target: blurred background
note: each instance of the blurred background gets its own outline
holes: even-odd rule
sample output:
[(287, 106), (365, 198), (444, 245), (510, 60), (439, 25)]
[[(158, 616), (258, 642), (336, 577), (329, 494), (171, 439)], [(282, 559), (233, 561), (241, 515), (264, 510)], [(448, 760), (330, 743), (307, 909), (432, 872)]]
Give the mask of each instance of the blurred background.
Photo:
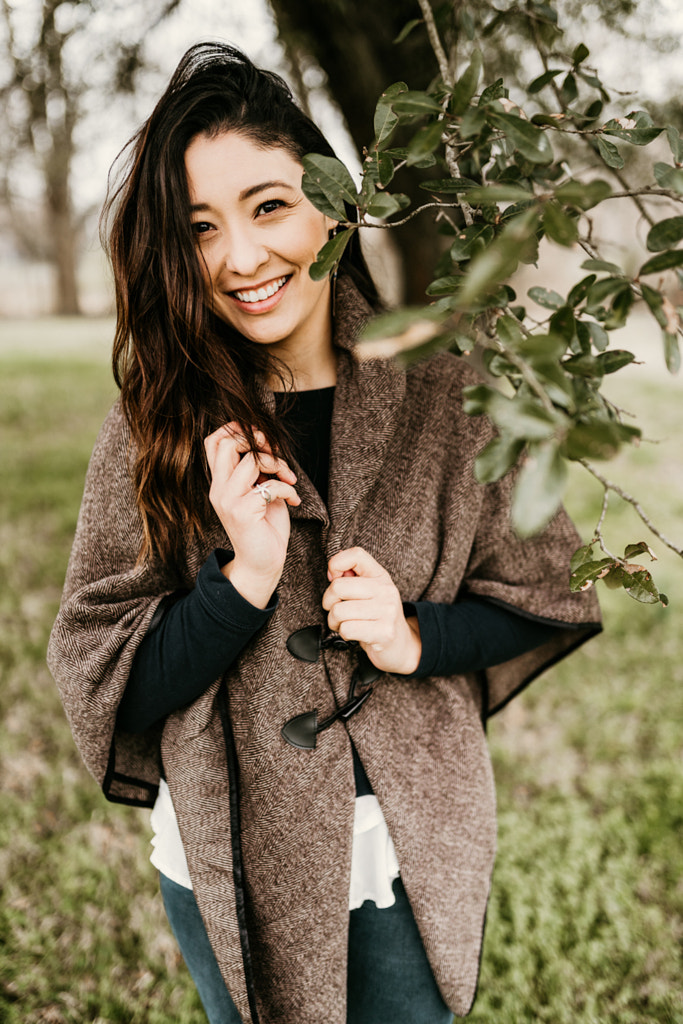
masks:
[[(0, 793), (0, 1023), (25, 1024), (201, 1023), (204, 1017), (165, 922), (148, 853), (148, 813), (107, 804), (80, 763), (44, 660), (49, 630), (57, 608), (90, 449), (115, 392), (108, 363), (113, 330), (111, 287), (96, 228), (109, 167), (151, 107), (188, 44), (208, 37), (228, 40), (285, 77), (354, 172), (369, 134), (378, 93), (398, 78), (419, 89), (434, 72), (419, 30), (393, 45), (403, 25), (420, 14), (414, 0), (270, 0), (135, 0), (1, 0), (0, 15)], [(547, 1020), (548, 1024), (683, 1022), (683, 630), (683, 564), (663, 544), (651, 540), (630, 506), (614, 498), (609, 539), (613, 551), (642, 535), (660, 558), (652, 570), (671, 606), (640, 606), (623, 592), (602, 591), (606, 633), (537, 682), (488, 726), (500, 800), (500, 850), (491, 898), (479, 997), (471, 1021), (481, 1024)], [(658, 120), (683, 128), (680, 47), (683, 13), (677, 0), (567, 0), (557, 5), (570, 48), (583, 39), (610, 92), (630, 94)], [(613, 401), (638, 417), (647, 441), (609, 466), (608, 475), (640, 498), (647, 512), (679, 547), (683, 542), (683, 407), (680, 381), (666, 374), (658, 331), (645, 316), (613, 340), (639, 357), (610, 384)], [(420, 265), (434, 263), (431, 229), (417, 217), (408, 233), (377, 232), (386, 248), (371, 257), (391, 272), (385, 291), (392, 298), (420, 295)], [(537, 75), (537, 58), (521, 24), (495, 58), (511, 87)], [(600, 513), (601, 491), (577, 471), (566, 502), (587, 542)], [(635, 213), (625, 209), (600, 226), (628, 266), (627, 245), (644, 238)], [(566, 252), (544, 259), (544, 279), (528, 267), (515, 285), (561, 287)], [(639, 174), (638, 153), (628, 173)]]

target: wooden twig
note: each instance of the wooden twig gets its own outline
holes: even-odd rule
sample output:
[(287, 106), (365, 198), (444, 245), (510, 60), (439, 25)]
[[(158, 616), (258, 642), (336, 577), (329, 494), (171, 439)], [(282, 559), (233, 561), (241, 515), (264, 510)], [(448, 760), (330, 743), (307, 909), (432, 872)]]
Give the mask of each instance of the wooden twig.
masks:
[(673, 552), (683, 558), (683, 550), (671, 541), (655, 526), (638, 501), (634, 497), (612, 481), (606, 478), (585, 459), (578, 460), (590, 474), (602, 484), (606, 491), (611, 491), (632, 506), (641, 520), (651, 532), (655, 536)]

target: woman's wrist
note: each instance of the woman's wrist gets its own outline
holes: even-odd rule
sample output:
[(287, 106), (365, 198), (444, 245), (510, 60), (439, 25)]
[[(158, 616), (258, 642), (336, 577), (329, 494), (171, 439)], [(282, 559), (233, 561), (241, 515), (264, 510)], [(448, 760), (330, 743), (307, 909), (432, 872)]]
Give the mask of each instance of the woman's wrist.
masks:
[(280, 579), (281, 570), (264, 574), (257, 574), (248, 568), (243, 566), (237, 559), (233, 559), (221, 567), (221, 572), (243, 598), (255, 607), (265, 609), (268, 605)]
[(422, 653), (422, 645), (419, 624), (418, 620), (416, 616), (411, 616), (406, 618), (406, 622), (408, 629), (406, 652), (406, 668), (402, 674), (411, 675), (415, 672), (420, 662)]

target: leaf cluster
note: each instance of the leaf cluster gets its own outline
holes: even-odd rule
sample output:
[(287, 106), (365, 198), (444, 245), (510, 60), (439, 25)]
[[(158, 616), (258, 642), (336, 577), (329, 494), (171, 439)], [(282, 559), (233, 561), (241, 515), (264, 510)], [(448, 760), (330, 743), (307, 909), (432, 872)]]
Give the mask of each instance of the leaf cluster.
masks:
[[(641, 434), (602, 393), (603, 380), (634, 361), (632, 353), (612, 344), (612, 334), (625, 325), (636, 307), (644, 305), (661, 329), (666, 365), (674, 373), (680, 366), (681, 315), (669, 298), (667, 273), (674, 272), (683, 284), (683, 216), (671, 212), (683, 199), (683, 140), (675, 127), (656, 125), (646, 111), (637, 109), (603, 120), (609, 93), (589, 63), (589, 48), (582, 43), (563, 56), (554, 7), (548, 3), (530, 3), (527, 16), (535, 21), (535, 36), (545, 71), (527, 85), (528, 106), (514, 103), (502, 78), (488, 75), (481, 51), (474, 46), (460, 76), (449, 76), (443, 66), (428, 90), (416, 91), (399, 81), (383, 92), (376, 107), (373, 138), (366, 150), (360, 189), (340, 162), (314, 155), (305, 158), (304, 190), (315, 206), (344, 223), (346, 230), (326, 244), (311, 272), (318, 279), (335, 268), (352, 232), (381, 220), (386, 228), (402, 223), (410, 200), (390, 188), (397, 169), (434, 167), (434, 176), (420, 183), (429, 200), (407, 217), (423, 210), (435, 216), (449, 245), (427, 290), (428, 304), (379, 317), (367, 332), (368, 339), (382, 339), (381, 351), (409, 361), (441, 348), (468, 354), (477, 343), (492, 382), (465, 390), (464, 409), (472, 415), (486, 414), (497, 428), (497, 437), (479, 454), (474, 471), (482, 484), (498, 480), (519, 464), (512, 514), (517, 531), (525, 537), (543, 528), (557, 511), (565, 488), (568, 462), (611, 459), (625, 446), (639, 443)], [(649, 196), (661, 204), (648, 210), (647, 258), (634, 274), (603, 256), (593, 237), (593, 213), (617, 197), (631, 197), (642, 212)], [(542, 239), (567, 250), (583, 250), (582, 274), (564, 294), (549, 288), (533, 288), (520, 300), (508, 281), (522, 264), (538, 264)], [(622, 177), (629, 149), (646, 147), (663, 135), (668, 143), (672, 162), (654, 162), (651, 181), (634, 189)], [(627, 556), (595, 576), (644, 601), (660, 599), (648, 573), (631, 572)], [(392, 138), (399, 125), (408, 136), (407, 146), (392, 148)], [(502, 15), (484, 27), (489, 34), (505, 23)]]

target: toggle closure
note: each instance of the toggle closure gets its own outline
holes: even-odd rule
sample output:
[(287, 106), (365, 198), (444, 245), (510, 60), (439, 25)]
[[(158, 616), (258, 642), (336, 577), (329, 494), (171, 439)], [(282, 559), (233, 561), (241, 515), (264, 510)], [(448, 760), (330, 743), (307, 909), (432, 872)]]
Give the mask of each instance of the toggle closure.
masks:
[[(373, 691), (372, 685), (381, 674), (356, 641), (346, 641), (339, 634), (331, 633), (324, 637), (322, 626), (311, 626), (295, 632), (287, 639), (286, 645), (289, 651), (300, 660), (316, 662), (322, 649), (348, 650), (358, 648), (358, 663), (352, 676), (346, 702), (331, 715), (318, 724), (318, 709), (295, 716), (281, 728), (281, 734), (287, 743), (301, 749), (315, 749), (318, 734), (339, 720), (346, 721), (359, 711)], [(360, 693), (356, 692), (358, 685), (365, 687)]]
[(312, 663), (317, 661), (321, 650), (325, 649), (344, 650), (349, 650), (359, 646), (357, 641), (348, 641), (341, 637), (339, 633), (329, 632), (323, 639), (323, 625), (315, 625), (298, 630), (291, 634), (286, 641), (287, 650), (297, 659)]

